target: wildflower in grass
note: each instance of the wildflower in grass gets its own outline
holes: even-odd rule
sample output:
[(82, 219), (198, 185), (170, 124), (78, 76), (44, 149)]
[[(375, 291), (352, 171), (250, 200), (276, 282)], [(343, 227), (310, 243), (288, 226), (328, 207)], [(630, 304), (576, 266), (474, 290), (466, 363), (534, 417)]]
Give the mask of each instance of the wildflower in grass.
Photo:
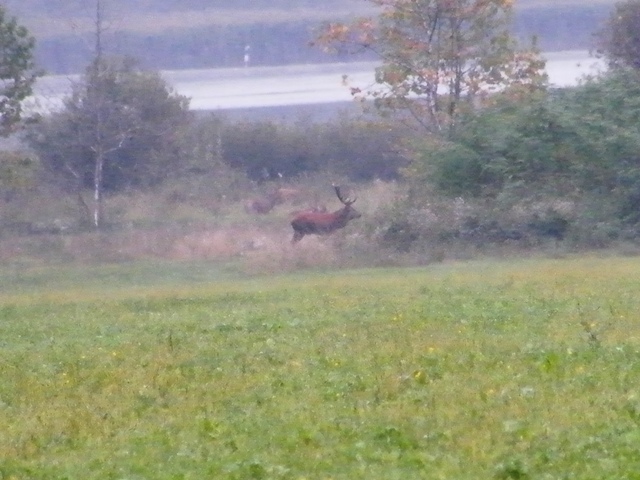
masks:
[(413, 376), (414, 379), (417, 383), (422, 384), (426, 383), (427, 377), (424, 371), (422, 370), (418, 370), (414, 371)]

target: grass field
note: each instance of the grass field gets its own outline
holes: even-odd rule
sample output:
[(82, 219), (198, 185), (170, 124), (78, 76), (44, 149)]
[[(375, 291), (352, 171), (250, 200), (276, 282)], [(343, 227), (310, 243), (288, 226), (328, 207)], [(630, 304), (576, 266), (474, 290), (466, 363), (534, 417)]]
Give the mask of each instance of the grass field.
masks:
[(586, 258), (453, 263), (410, 269), (376, 269), (240, 278), (211, 264), (134, 264), (99, 267), (2, 271), (0, 280), (0, 479), (527, 479), (640, 478), (640, 258)]

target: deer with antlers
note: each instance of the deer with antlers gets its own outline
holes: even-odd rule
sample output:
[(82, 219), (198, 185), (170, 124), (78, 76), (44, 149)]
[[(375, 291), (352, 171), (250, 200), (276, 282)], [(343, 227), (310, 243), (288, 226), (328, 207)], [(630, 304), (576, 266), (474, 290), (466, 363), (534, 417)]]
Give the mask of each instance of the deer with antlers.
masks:
[(341, 192), (340, 186), (333, 184), (337, 197), (344, 206), (340, 209), (334, 212), (329, 213), (309, 211), (304, 211), (296, 215), (291, 223), (294, 233), (292, 240), (292, 245), (301, 240), (306, 235), (326, 235), (330, 234), (336, 230), (343, 228), (352, 220), (361, 217), (360, 213), (354, 209), (351, 205), (356, 201), (356, 197), (350, 198), (344, 198)]

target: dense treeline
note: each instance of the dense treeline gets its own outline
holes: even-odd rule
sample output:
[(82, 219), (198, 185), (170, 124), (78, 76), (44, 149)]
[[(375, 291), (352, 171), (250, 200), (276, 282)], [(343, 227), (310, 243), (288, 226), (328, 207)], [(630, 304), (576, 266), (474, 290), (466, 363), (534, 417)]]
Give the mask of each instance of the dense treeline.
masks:
[(215, 135), (219, 135), (222, 156), (226, 164), (245, 173), (250, 179), (258, 181), (282, 177), (293, 178), (312, 173), (325, 172), (357, 182), (369, 181), (375, 179), (391, 180), (398, 178), (400, 168), (406, 165), (406, 160), (398, 149), (398, 144), (404, 135), (403, 129), (399, 126), (394, 127), (386, 124), (347, 117), (326, 123), (307, 123), (285, 124), (268, 121), (257, 122), (249, 121), (219, 123), (213, 116), (209, 121), (203, 119), (198, 126), (202, 138), (211, 138)]
[[(180, 127), (177, 123), (182, 115), (170, 113), (177, 118), (171, 135), (139, 135), (109, 153), (109, 161), (105, 166), (104, 175), (105, 189), (112, 192), (151, 187), (181, 176), (206, 175), (214, 177), (221, 164), (258, 183), (282, 179), (293, 180), (306, 175), (324, 172), (356, 182), (363, 182), (375, 179), (391, 180), (398, 179), (400, 170), (408, 162), (397, 146), (404, 135), (402, 127), (348, 116), (327, 122), (316, 122), (301, 120), (295, 123), (284, 123), (268, 120), (232, 120), (219, 115), (196, 116)], [(90, 148), (78, 144), (77, 136), (82, 127), (76, 119), (77, 112), (56, 115), (34, 127), (28, 137), (29, 143), (36, 151), (44, 167), (58, 179), (74, 180), (70, 167), (80, 173), (82, 188), (89, 189), (93, 186), (93, 164)], [(156, 131), (165, 131), (166, 127), (154, 127)], [(168, 113), (164, 112), (163, 121), (167, 121)]]

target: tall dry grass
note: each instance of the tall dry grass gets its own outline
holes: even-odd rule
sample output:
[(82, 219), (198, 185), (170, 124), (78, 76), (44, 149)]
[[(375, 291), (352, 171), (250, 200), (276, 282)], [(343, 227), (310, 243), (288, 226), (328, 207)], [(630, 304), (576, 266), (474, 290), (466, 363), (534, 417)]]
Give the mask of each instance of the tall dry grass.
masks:
[[(7, 211), (22, 219), (27, 227), (25, 231), (5, 231), (0, 234), (0, 262), (46, 263), (57, 262), (119, 262), (154, 259), (185, 261), (209, 261), (234, 262), (247, 272), (263, 272), (289, 271), (301, 268), (318, 268), (367, 264), (365, 257), (377, 258), (363, 232), (368, 219), (397, 198), (401, 191), (397, 184), (378, 181), (353, 187), (358, 199), (355, 205), (363, 214), (363, 218), (328, 237), (307, 236), (295, 246), (291, 245), (292, 231), (290, 222), (296, 211), (313, 206), (326, 207), (330, 212), (342, 207), (331, 187), (332, 179), (321, 176), (309, 176), (291, 186), (303, 192), (304, 199), (279, 205), (266, 215), (250, 215), (245, 212), (243, 206), (245, 199), (260, 193), (265, 188), (245, 185), (231, 192), (213, 184), (210, 188), (173, 185), (146, 192), (130, 192), (109, 196), (106, 201), (106, 225), (101, 231), (93, 231), (82, 218), (83, 212), (64, 192), (43, 192), (18, 199), (0, 214), (0, 221), (8, 222)], [(34, 224), (43, 226), (36, 232), (30, 230)]]

